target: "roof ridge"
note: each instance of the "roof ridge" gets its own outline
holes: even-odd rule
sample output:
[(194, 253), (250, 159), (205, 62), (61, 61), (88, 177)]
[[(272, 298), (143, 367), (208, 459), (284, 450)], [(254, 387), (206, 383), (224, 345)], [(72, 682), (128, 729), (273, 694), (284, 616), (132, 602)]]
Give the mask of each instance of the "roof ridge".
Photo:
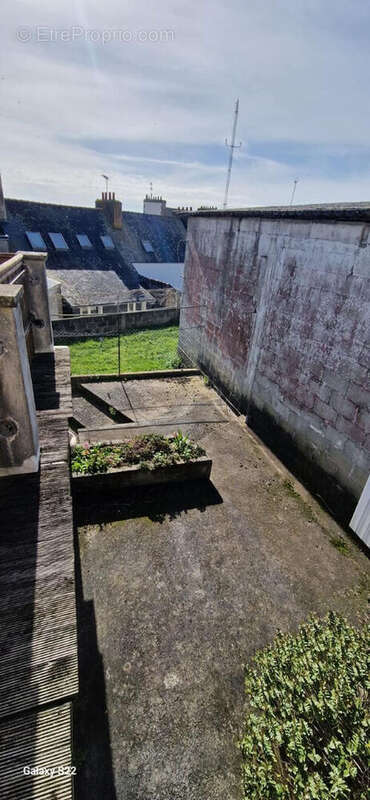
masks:
[(102, 210), (93, 206), (71, 205), (66, 204), (62, 203), (57, 203), (41, 201), (33, 200), (27, 200), (20, 198), (15, 198), (5, 197), (5, 203), (10, 202), (18, 202), (46, 206), (53, 206), (59, 208), (79, 209), (92, 211), (102, 213)]

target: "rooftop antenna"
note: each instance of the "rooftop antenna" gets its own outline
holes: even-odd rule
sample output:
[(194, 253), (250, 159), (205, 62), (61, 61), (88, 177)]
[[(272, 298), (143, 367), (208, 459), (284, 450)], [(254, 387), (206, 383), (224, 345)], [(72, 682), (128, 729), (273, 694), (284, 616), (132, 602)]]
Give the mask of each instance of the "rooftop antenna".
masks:
[(233, 123), (231, 143), (229, 144), (227, 139), (225, 139), (225, 145), (230, 148), (228, 167), (226, 184), (225, 191), (223, 208), (226, 209), (227, 208), (229, 187), (230, 185), (231, 173), (233, 161), (234, 149), (241, 148), (242, 142), (235, 146), (235, 141), (236, 131), (239, 109), (239, 97), (235, 104), (234, 119)]
[(150, 185), (150, 196), (152, 199), (153, 195), (153, 185), (151, 180)]
[(107, 175), (103, 174), (102, 175), (102, 176), (106, 183), (106, 193), (108, 193), (108, 187), (109, 177)]
[(299, 180), (297, 177), (294, 181), (291, 198), (290, 203), (291, 206), (293, 203), (294, 198), (296, 190), (296, 187)]

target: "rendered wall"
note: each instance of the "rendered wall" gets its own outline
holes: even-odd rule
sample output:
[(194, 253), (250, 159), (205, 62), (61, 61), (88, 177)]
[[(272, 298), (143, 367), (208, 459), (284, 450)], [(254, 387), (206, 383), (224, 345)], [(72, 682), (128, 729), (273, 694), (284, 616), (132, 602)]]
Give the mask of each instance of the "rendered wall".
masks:
[(175, 308), (160, 308), (136, 312), (131, 312), (119, 314), (91, 315), (77, 316), (60, 320), (53, 320), (52, 325), (56, 343), (61, 340), (98, 336), (109, 335), (113, 336), (117, 334), (117, 315), (119, 319), (119, 329), (122, 333), (126, 330), (139, 329), (143, 328), (179, 324), (179, 310)]
[(247, 422), (279, 453), (288, 448), (316, 478), (320, 490), (320, 476), (327, 475), (333, 489), (343, 489), (355, 498), (359, 497), (370, 471), (370, 380), (370, 244), (368, 223), (277, 219), (250, 217), (207, 216), (189, 218), (180, 331), (180, 348), (209, 374), (230, 399), (247, 415)]

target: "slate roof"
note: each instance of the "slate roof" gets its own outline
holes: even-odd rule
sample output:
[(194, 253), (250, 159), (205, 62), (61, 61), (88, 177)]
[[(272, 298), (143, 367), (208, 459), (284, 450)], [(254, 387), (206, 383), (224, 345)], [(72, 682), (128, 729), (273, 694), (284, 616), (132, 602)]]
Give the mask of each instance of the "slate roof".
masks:
[[(6, 199), (7, 220), (1, 223), (4, 231), (9, 237), (9, 249), (12, 253), (18, 250), (31, 250), (25, 231), (40, 231), (47, 246), (48, 253), (47, 266), (49, 270), (59, 269), (114, 270), (129, 289), (137, 288), (140, 284), (139, 275), (129, 262), (125, 261), (118, 249), (106, 250), (100, 238), (101, 235), (113, 235), (106, 222), (102, 211), (94, 208), (77, 207), (10, 199)], [(69, 246), (68, 250), (55, 250), (48, 236), (49, 232), (61, 232)], [(82, 249), (75, 234), (87, 234), (93, 246), (91, 249)]]
[[(125, 258), (131, 259), (131, 263), (140, 262), (165, 263), (184, 262), (186, 230), (180, 218), (176, 216), (163, 216), (123, 211), (123, 237), (127, 236), (127, 245), (130, 250), (127, 254), (122, 250)], [(154, 253), (147, 253), (143, 245), (142, 241), (149, 241), (153, 248)]]
[[(130, 290), (140, 286), (140, 277), (133, 264), (137, 262), (159, 263), (180, 262), (184, 260), (186, 229), (180, 218), (176, 216), (161, 216), (124, 211), (122, 215), (122, 230), (113, 230), (107, 222), (101, 209), (60, 205), (12, 199), (6, 199), (7, 220), (1, 223), (4, 233), (9, 235), (9, 252), (32, 249), (26, 235), (26, 231), (35, 231), (40, 232), (47, 246), (48, 255), (47, 266), (49, 270), (69, 269), (102, 270), (114, 270)], [(50, 232), (57, 232), (62, 234), (68, 245), (69, 250), (55, 250), (49, 236)], [(87, 234), (93, 246), (90, 250), (82, 248), (75, 235), (82, 233)], [(100, 238), (103, 234), (111, 237), (115, 245), (114, 251), (105, 249)], [(153, 252), (146, 252), (143, 241), (151, 242)]]
[(72, 306), (107, 304), (132, 300), (141, 300), (154, 301), (149, 292), (141, 288), (134, 290), (130, 292), (114, 270), (105, 270), (67, 269), (65, 270), (47, 270), (48, 277), (60, 282), (63, 298)]

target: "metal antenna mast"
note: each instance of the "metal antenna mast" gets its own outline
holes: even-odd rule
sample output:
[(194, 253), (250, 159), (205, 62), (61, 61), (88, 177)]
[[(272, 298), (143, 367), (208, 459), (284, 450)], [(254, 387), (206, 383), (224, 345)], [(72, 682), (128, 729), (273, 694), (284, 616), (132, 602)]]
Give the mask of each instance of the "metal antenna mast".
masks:
[(107, 175), (103, 174), (102, 175), (103, 179), (104, 178), (106, 186), (106, 193), (108, 193), (108, 187), (109, 177)]
[(237, 124), (239, 109), (239, 97), (236, 101), (234, 115), (231, 144), (229, 144), (227, 139), (225, 139), (225, 145), (230, 148), (228, 167), (226, 184), (223, 208), (227, 208), (229, 187), (230, 185), (231, 173), (233, 161), (234, 149), (241, 147), (242, 142), (235, 146), (235, 140)]
[(293, 203), (293, 202), (296, 190), (296, 187), (299, 179), (297, 177), (294, 181), (294, 183), (291, 197), (290, 204), (291, 206)]

